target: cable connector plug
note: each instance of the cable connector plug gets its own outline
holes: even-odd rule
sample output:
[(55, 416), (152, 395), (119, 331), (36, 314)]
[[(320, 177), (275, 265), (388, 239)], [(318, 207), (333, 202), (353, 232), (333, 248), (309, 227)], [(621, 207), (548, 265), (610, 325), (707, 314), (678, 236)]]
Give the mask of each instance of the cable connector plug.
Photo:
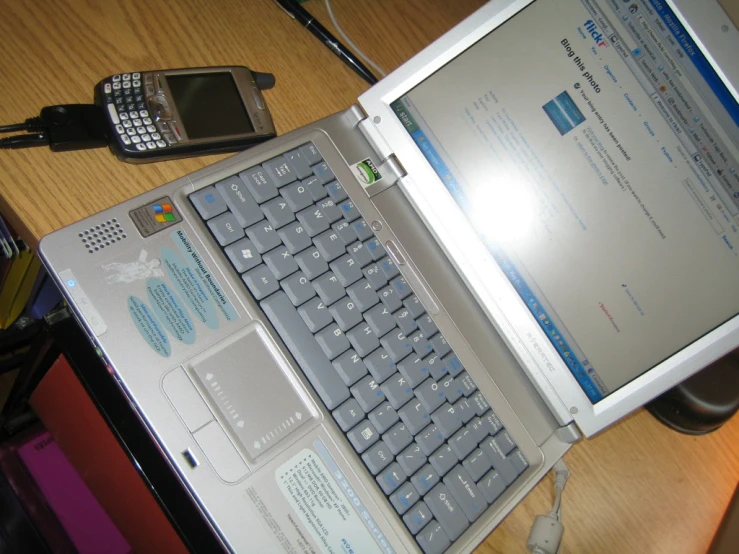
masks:
[(70, 104), (44, 107), (41, 111), (40, 118), (45, 126), (49, 140), (49, 145), (52, 151), (60, 152), (105, 147), (109, 144), (109, 133), (105, 118), (101, 108), (93, 104)]
[(562, 515), (562, 494), (567, 481), (570, 476), (570, 472), (564, 461), (560, 459), (554, 464), (553, 469), (555, 473), (554, 485), (555, 493), (555, 500), (552, 508), (547, 515), (540, 515), (536, 517), (526, 543), (527, 549), (534, 554), (558, 554), (565, 527), (561, 524)]

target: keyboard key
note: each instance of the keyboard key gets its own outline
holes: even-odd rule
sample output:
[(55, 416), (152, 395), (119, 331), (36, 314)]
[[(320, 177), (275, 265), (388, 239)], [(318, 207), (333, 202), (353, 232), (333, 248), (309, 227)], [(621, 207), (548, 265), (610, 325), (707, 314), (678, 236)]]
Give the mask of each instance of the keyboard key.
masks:
[(411, 314), (409, 310), (405, 308), (402, 308), (393, 314), (399, 327), (401, 331), (407, 335), (409, 335), (415, 332), (417, 328), (417, 325)]
[(335, 179), (335, 177), (332, 171), (326, 162), (320, 162), (312, 167), (313, 172), (321, 181), (324, 185)]
[(412, 347), (408, 338), (397, 327), (380, 339), (380, 343), (390, 356), (392, 360), (396, 363), (403, 359), (412, 352)]
[(397, 412), (410, 431), (414, 435), (421, 431), (430, 421), (430, 417), (428, 413), (423, 407), (419, 400), (411, 400)]
[(329, 410), (335, 409), (350, 396), (349, 389), (339, 377), (335, 369), (290, 301), (285, 293), (279, 292), (259, 303), (263, 310), (306, 376), (317, 392), (321, 399)]
[(279, 282), (266, 265), (260, 265), (253, 269), (242, 275), (242, 279), (246, 284), (251, 292), (258, 301), (279, 290)]
[(347, 247), (347, 251), (354, 259), (357, 263), (360, 268), (367, 265), (373, 261), (372, 257), (364, 243), (359, 242), (355, 242)]
[(302, 305), (298, 308), (298, 312), (312, 333), (316, 333), (334, 320), (323, 302), (318, 298), (314, 298)]
[[(418, 444), (412, 443), (397, 456), (397, 460), (407, 475), (412, 475), (427, 462), (427, 457), (423, 452)], [(422, 495), (425, 491), (421, 492), (419, 488), (419, 491)]]
[(314, 236), (327, 230), (330, 226), (330, 222), (319, 206), (313, 205), (297, 213), (297, 218), (308, 232), (310, 236)]
[(441, 406), (445, 401), (446, 397), (443, 391), (437, 382), (432, 379), (428, 379), (415, 389), (415, 395), (421, 402), (427, 412), (431, 413)]
[(452, 544), (441, 526), (436, 520), (432, 520), (415, 538), (425, 554), (442, 554)]
[(313, 244), (310, 237), (305, 231), (299, 222), (291, 222), (279, 230), (278, 233), (283, 242), (291, 254), (295, 254), (307, 248)]
[(295, 220), (295, 215), (286, 202), (282, 197), (277, 197), (261, 205), (261, 208), (267, 218), (273, 226), (277, 229)]
[(300, 271), (299, 271), (280, 282), (283, 289), (287, 294), (294, 306), (299, 306), (316, 296), (315, 290), (305, 275)]
[(360, 324), (347, 332), (347, 337), (355, 350), (363, 357), (368, 355), (379, 347), (379, 341), (369, 325), (364, 324)]
[(309, 142), (299, 147), (300, 153), (304, 156), (306, 160), (311, 166), (314, 165), (322, 160), (322, 158), (319, 152), (313, 143)]
[(516, 448), (516, 444), (510, 436), (510, 434), (505, 430), (503, 430), (495, 436), (495, 441), (499, 446), (504, 455), (508, 456), (511, 451)]
[(302, 183), (306, 187), (314, 202), (322, 199), (327, 196), (327, 192), (324, 186), (319, 178), (312, 174), (311, 176), (303, 180)]
[[(383, 336), (395, 327), (396, 322), (389, 310), (383, 304), (378, 304), (363, 314), (365, 319), (377, 336)], [(363, 279), (356, 284), (351, 286), (354, 287), (365, 283), (369, 285), (367, 281)], [(376, 298), (378, 298), (374, 292)]]
[(298, 270), (299, 268), (292, 255), (286, 247), (281, 246), (263, 255), (263, 259), (269, 268), (278, 279), (283, 279)]
[[(413, 319), (419, 318), (424, 312), (425, 314), (425, 309), (420, 301), (417, 296), (414, 294), (404, 300), (403, 305), (409, 310), (411, 314)], [(445, 355), (440, 353), (441, 356)]]
[(422, 500), (412, 507), (412, 509), (403, 516), (403, 520), (410, 532), (414, 535), (418, 534), (428, 523), (432, 520), (433, 516), (425, 503)]
[(475, 415), (475, 410), (472, 404), (467, 398), (462, 398), (453, 404), (456, 414), (463, 424), (467, 424)]
[(437, 354), (443, 358), (451, 349), (446, 340), (439, 332), (435, 335), (429, 340), (434, 350)]
[(440, 476), (445, 474), (456, 465), (459, 460), (452, 447), (447, 444), (443, 444), (438, 450), (429, 456), (429, 462)]
[(334, 319), (342, 331), (347, 331), (362, 321), (362, 314), (354, 302), (347, 296), (346, 296), (330, 306), (329, 309)]
[(472, 479), (477, 482), (492, 468), (492, 466), (489, 460), (482, 450), (477, 447), (463, 462), (463, 466), (469, 474)]
[(360, 219), (351, 223), (351, 226), (355, 233), (357, 238), (361, 241), (364, 241), (374, 236), (372, 231), (370, 227), (364, 219)]
[(431, 352), (432, 348), (426, 339), (424, 333), (417, 331), (409, 336), (412, 345), (414, 350), (418, 356), (426, 356)]
[(349, 254), (345, 254), (345, 255), (330, 263), (329, 266), (344, 287), (348, 287), (348, 286), (362, 278), (362, 272), (359, 265), (355, 261)]
[(461, 507), (470, 522), (476, 521), (487, 507), (487, 503), (481, 492), (465, 469), (461, 465), (457, 465), (444, 477), (443, 481)]
[(342, 218), (341, 211), (331, 198), (327, 198), (329, 199), (324, 199), (317, 202), (318, 206), (320, 207), (324, 214), (329, 220), (330, 224), (336, 222)]
[(232, 264), (238, 273), (243, 273), (260, 264), (262, 260), (260, 255), (253, 243), (248, 239), (245, 238), (228, 246), (224, 249)]
[(371, 237), (365, 244), (374, 262), (383, 258), (387, 254), (384, 248), (377, 238)]
[(401, 467), (397, 462), (394, 462), (380, 473), (376, 478), (376, 480), (386, 495), (389, 495), (397, 489), (407, 478)]
[(398, 514), (402, 515), (408, 511), (414, 504), (420, 500), (419, 494), (410, 482), (405, 482), (400, 488), (390, 495), (389, 500), (398, 513)]
[(333, 230), (335, 230), (342, 240), (345, 246), (350, 244), (356, 241), (356, 235), (354, 231), (349, 222), (343, 221), (339, 221), (331, 225)]
[(434, 468), (429, 464), (427, 463), (411, 477), (411, 481), (420, 494), (424, 495), (440, 482), (441, 478)]
[(476, 415), (480, 416), (487, 412), (490, 408), (489, 404), (481, 392), (478, 391), (469, 398), (475, 410)]
[[(359, 355), (353, 350), (349, 350), (333, 361), (333, 364), (339, 375), (347, 386), (354, 384), (361, 378), (368, 374), (367, 368)], [(377, 429), (381, 432), (384, 430)]]
[(365, 419), (346, 434), (352, 444), (356, 452), (360, 454), (362, 453), (379, 440), (380, 437), (373, 425)]
[(503, 427), (503, 424), (493, 410), (491, 410), (480, 417), (487, 429), (488, 434), (495, 436)]
[(247, 188), (255, 200), (260, 204), (277, 196), (278, 192), (277, 188), (269, 178), (261, 166), (256, 166), (239, 173), (239, 177), (245, 182)]
[(319, 251), (326, 262), (330, 262), (346, 253), (346, 249), (343, 241), (338, 233), (335, 230), (331, 229), (320, 234), (313, 239), (314, 244)]
[(399, 417), (395, 409), (391, 406), (389, 402), (383, 402), (368, 414), (368, 418), (375, 426), (379, 433), (384, 433), (392, 427), (396, 423), (399, 421)]
[(477, 442), (473, 433), (465, 428), (463, 427), (453, 435), (450, 438), (448, 442), (452, 449), (460, 460), (462, 460), (468, 456), (477, 446)]
[(364, 411), (369, 413), (382, 402), (385, 401), (384, 394), (379, 385), (372, 377), (368, 375), (356, 383), (351, 388), (351, 393), (358, 402)]
[(459, 359), (453, 352), (443, 357), (443, 359), (445, 364), (448, 370), (451, 375), (455, 376), (461, 373), (464, 369), (464, 367)]
[(413, 397), (413, 390), (405, 378), (398, 372), (396, 372), (382, 384), (382, 389), (386, 397), (396, 410), (401, 407)]
[(312, 282), (314, 287), (321, 298), (326, 305), (331, 305), (345, 295), (345, 289), (333, 273), (329, 271), (330, 272), (325, 273)]
[(204, 220), (208, 220), (226, 211), (228, 207), (222, 197), (213, 186), (209, 186), (189, 195), (189, 199)]
[(372, 475), (376, 475), (381, 471), (386, 468), (389, 464), (393, 462), (394, 457), (385, 443), (381, 439), (362, 454), (362, 459), (372, 474)]
[(499, 473), (505, 484), (507, 486), (513, 483), (518, 475), (518, 472), (511, 462), (506, 457), (496, 442), (494, 438), (490, 437), (484, 440), (480, 445), (481, 450), (487, 455), (491, 462), (494, 469)]
[(395, 289), (392, 284), (391, 284), (379, 290), (379, 295), (382, 302), (387, 308), (390, 312), (394, 312), (402, 307), (402, 300)]
[(390, 357), (384, 349), (380, 348), (375, 350), (364, 360), (370, 372), (377, 381), (381, 383), (394, 374), (396, 370), (395, 365)]
[(438, 381), (445, 377), (448, 373), (446, 365), (443, 361), (436, 353), (433, 354), (423, 359), (428, 366), (430, 374), (434, 379)]
[(311, 164), (301, 150), (302, 149), (295, 149), (284, 154), (285, 157), (290, 163), (295, 170), (295, 173), (298, 179), (303, 179), (313, 174), (312, 173)]
[[(458, 391), (466, 397), (468, 397), (478, 389), (474, 381), (466, 371), (453, 378)], [(475, 414), (479, 416), (486, 412), (489, 407), (488, 406), (479, 413)], [(483, 396), (482, 401), (487, 404)]]
[(347, 198), (347, 195), (342, 185), (337, 181), (333, 181), (325, 185), (325, 189), (333, 201), (338, 204)]
[(506, 488), (506, 484), (500, 475), (496, 470), (490, 470), (478, 483), (478, 487), (489, 504), (491, 504), (503, 493)]
[(345, 433), (365, 418), (365, 413), (354, 398), (350, 398), (340, 406), (332, 412), (334, 418)]
[(482, 441), (488, 434), (487, 428), (484, 423), (480, 417), (476, 417), (471, 420), (466, 427), (472, 432), (475, 437), (475, 439), (478, 443)]
[(361, 216), (359, 211), (351, 200), (346, 200), (340, 204), (339, 208), (344, 218), (349, 222), (353, 221)]
[(388, 280), (392, 279), (399, 274), (399, 272), (393, 260), (389, 257), (386, 257), (378, 262), (381, 269), (385, 275)]
[(431, 318), (431, 316), (427, 314), (424, 314), (416, 320), (417, 325), (420, 330), (426, 337), (430, 337), (434, 335), (439, 330)]
[(429, 375), (427, 366), (419, 357), (410, 355), (398, 364), (399, 370), (407, 380), (411, 387), (418, 387)]
[(516, 470), (519, 475), (527, 468), (529, 464), (526, 459), (520, 451), (517, 449), (508, 456), (508, 459)]
[(405, 278), (401, 276), (398, 276), (393, 279), (389, 280), (392, 287), (393, 286), (401, 300), (403, 300), (409, 296), (413, 292), (410, 286), (407, 282)]
[(395, 456), (413, 441), (413, 437), (406, 426), (402, 422), (398, 422), (389, 430), (383, 435), (383, 439)]
[(315, 335), (315, 339), (321, 347), (328, 358), (332, 360), (350, 348), (350, 344), (346, 337), (339, 327), (334, 323), (321, 330)]
[(310, 280), (314, 279), (329, 270), (326, 260), (322, 257), (320, 252), (314, 247), (311, 247), (296, 254), (295, 254), (294, 258), (299, 267)]
[(461, 420), (456, 412), (456, 408), (449, 403), (445, 403), (432, 414), (431, 417), (433, 421), (445, 439), (447, 439), (452, 436), (455, 432), (461, 428), (462, 424)]
[(436, 426), (432, 424), (423, 429), (416, 437), (416, 441), (427, 456), (430, 456), (437, 448), (443, 444), (444, 438)]
[(459, 505), (445, 484), (440, 483), (425, 496), (424, 500), (438, 522), (450, 540), (456, 540), (466, 529), (469, 525), (468, 521)]
[(446, 375), (439, 383), (441, 390), (442, 390), (447, 402), (451, 404), (455, 403), (462, 395), (461, 389), (456, 385), (454, 377), (450, 375)]
[(373, 306), (379, 303), (379, 298), (377, 294), (365, 279), (361, 279), (347, 288), (347, 293), (357, 306), (361, 312), (365, 312)]
[(372, 288), (378, 290), (387, 285), (387, 279), (384, 273), (380, 270), (380, 266), (375, 263), (365, 267), (362, 272)]
[(240, 238), (244, 237), (244, 230), (239, 223), (234, 215), (230, 212), (226, 212), (208, 221), (207, 224), (213, 235), (221, 246), (225, 246), (232, 243)]
[(257, 248), (260, 253), (264, 253), (278, 246), (281, 242), (281, 240), (275, 229), (269, 221), (265, 219), (245, 230), (247, 235)]
[(245, 228), (259, 221), (263, 218), (263, 213), (241, 178), (237, 176), (232, 176), (219, 182), (214, 185), (224, 199), (230, 210), (236, 217), (241, 227)]
[(296, 171), (288, 159), (283, 156), (279, 156), (263, 163), (262, 165), (267, 175), (275, 186), (279, 188), (292, 182), (297, 178)]

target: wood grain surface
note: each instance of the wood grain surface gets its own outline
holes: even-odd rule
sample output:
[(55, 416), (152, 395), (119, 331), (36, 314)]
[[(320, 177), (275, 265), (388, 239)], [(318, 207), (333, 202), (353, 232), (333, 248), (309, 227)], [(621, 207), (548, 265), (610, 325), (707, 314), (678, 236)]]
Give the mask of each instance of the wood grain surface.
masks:
[[(15, 123), (37, 114), (43, 105), (91, 102), (94, 84), (107, 75), (128, 71), (206, 65), (243, 65), (276, 74), (277, 86), (264, 94), (280, 134), (349, 106), (367, 85), (269, 0), (0, 0), (0, 124)], [(576, 445), (565, 458), (574, 473), (564, 494), (565, 537), (562, 553), (698, 554), (706, 551), (739, 478), (739, 417), (708, 437), (688, 437), (668, 430), (642, 410), (592, 440)], [(0, 210), (33, 246), (41, 236), (220, 159), (215, 156), (137, 166), (120, 163), (107, 149), (54, 154), (44, 147), (26, 150), (0, 151)], [(333, 0), (334, 8), (346, 31), (387, 71), (395, 68), (481, 5), (482, 0)], [(551, 477), (546, 477), (479, 548), (481, 554), (525, 552), (525, 541), (534, 516), (549, 510), (553, 498)], [(305, 4), (327, 27), (331, 27), (322, 2), (314, 0)], [(737, 0), (727, 0), (730, 13), (737, 14)]]

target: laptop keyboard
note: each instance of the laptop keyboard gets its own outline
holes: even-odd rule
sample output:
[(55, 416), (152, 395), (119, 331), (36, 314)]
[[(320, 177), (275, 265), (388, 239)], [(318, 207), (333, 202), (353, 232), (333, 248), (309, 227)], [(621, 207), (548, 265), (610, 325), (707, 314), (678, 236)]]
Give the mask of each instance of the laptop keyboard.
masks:
[(491, 407), (368, 225), (312, 142), (305, 145), (190, 194), (189, 199), (256, 300), (364, 464), (426, 554), (444, 552), (529, 465)]

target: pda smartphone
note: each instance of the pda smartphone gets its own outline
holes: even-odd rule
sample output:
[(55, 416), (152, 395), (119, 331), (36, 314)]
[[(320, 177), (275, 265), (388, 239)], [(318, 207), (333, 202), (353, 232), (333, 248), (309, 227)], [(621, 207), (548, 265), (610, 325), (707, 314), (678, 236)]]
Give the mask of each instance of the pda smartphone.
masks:
[(117, 74), (103, 80), (95, 87), (95, 103), (100, 106), (110, 127), (110, 149), (120, 160), (131, 163), (143, 163), (208, 154), (239, 151), (275, 136), (274, 126), (261, 91), (274, 86), (274, 77), (270, 74), (254, 72), (243, 66), (229, 66), (148, 71)]

